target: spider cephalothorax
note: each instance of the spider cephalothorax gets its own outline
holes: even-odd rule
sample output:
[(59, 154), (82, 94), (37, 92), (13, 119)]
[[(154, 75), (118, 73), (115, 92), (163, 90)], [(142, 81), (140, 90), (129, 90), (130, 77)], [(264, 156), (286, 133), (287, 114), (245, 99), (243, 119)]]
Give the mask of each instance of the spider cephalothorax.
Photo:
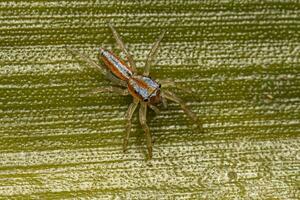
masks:
[(160, 91), (160, 84), (150, 78), (150, 77), (138, 75), (131, 77), (128, 81), (128, 90), (131, 95), (140, 100), (146, 102), (148, 102), (154, 105), (159, 103), (161, 102)]

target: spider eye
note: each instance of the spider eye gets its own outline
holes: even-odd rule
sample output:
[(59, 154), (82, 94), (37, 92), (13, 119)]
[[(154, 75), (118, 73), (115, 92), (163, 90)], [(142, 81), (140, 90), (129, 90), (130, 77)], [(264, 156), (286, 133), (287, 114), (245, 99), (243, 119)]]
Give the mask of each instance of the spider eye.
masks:
[(144, 102), (148, 102), (148, 99), (144, 99)]

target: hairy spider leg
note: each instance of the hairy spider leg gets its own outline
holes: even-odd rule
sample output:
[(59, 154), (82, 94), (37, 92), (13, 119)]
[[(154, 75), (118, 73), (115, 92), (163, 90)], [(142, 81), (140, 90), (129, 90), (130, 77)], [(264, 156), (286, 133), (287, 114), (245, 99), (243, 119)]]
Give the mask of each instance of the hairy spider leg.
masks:
[(166, 98), (164, 98), (161, 94), (161, 98), (162, 102), (164, 108), (167, 108), (168, 107), (168, 103)]
[(132, 123), (131, 121), (133, 114), (135, 111), (139, 103), (139, 101), (138, 101), (134, 99), (133, 98), (133, 103), (131, 103), (126, 113), (126, 133), (124, 137), (123, 146), (123, 151), (126, 152), (128, 144), (128, 142), (131, 130)]
[(169, 87), (173, 87), (177, 89), (186, 93), (193, 94), (194, 94), (194, 91), (192, 90), (187, 90), (186, 87), (179, 86), (173, 81), (169, 79), (164, 79), (166, 80), (156, 80), (162, 85), (163, 85), (164, 88)]
[(150, 72), (150, 68), (155, 55), (157, 53), (159, 45), (160, 45), (160, 43), (164, 36), (166, 32), (167, 31), (163, 31), (162, 33), (157, 40), (153, 45), (147, 57), (147, 59), (145, 65), (143, 74), (144, 76), (148, 76)]
[(163, 97), (174, 102), (178, 103), (184, 112), (185, 112), (187, 116), (193, 120), (198, 126), (199, 124), (199, 127), (202, 127), (202, 123), (200, 122), (199, 121), (197, 117), (187, 106), (184, 102), (183, 100), (178, 97), (173, 93), (169, 91), (164, 91), (162, 94)]
[(152, 157), (152, 143), (151, 134), (148, 126), (146, 122), (147, 105), (146, 103), (142, 102), (140, 102), (139, 116), (139, 120), (142, 127), (144, 131), (146, 138), (147, 144), (148, 156), (150, 160)]
[(109, 26), (117, 43), (118, 44), (120, 49), (124, 52), (126, 56), (131, 68), (134, 73), (137, 73), (135, 62), (133, 60), (131, 55), (127, 49), (126, 49), (125, 45), (122, 40), (120, 36), (116, 30), (111, 23), (108, 23)]
[(149, 108), (153, 110), (156, 114), (157, 116), (160, 112), (160, 110), (155, 106), (151, 104), (147, 104)]

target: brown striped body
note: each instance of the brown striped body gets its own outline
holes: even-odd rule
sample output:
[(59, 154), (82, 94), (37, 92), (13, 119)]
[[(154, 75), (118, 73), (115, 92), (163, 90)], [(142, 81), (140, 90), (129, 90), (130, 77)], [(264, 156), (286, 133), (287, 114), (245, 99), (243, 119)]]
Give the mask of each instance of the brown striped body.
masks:
[(135, 75), (130, 67), (123, 61), (119, 59), (119, 58), (109, 51), (105, 50), (101, 48), (100, 51), (100, 57), (101, 59), (105, 64), (108, 70), (114, 75), (118, 78), (126, 82), (128, 87), (127, 87), (130, 94), (134, 97), (142, 101), (152, 103), (150, 104), (155, 104), (159, 103), (161, 99), (160, 96), (160, 84), (159, 84), (148, 76)]

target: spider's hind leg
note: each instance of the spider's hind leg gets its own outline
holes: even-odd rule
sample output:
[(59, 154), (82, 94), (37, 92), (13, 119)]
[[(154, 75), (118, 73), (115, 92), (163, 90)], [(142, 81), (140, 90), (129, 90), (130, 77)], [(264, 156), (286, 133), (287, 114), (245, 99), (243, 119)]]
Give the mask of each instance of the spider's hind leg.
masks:
[(95, 61), (91, 59), (86, 55), (83, 54), (76, 50), (72, 49), (68, 47), (66, 47), (66, 50), (72, 54), (72, 55), (77, 56), (87, 63), (92, 67), (95, 69), (99, 70), (107, 79), (119, 86), (126, 87), (126, 83), (123, 81), (119, 79), (112, 75), (112, 73), (105, 68), (105, 67), (100, 64), (96, 63)]
[(116, 30), (111, 23), (108, 23), (109, 27), (110, 28), (117, 43), (119, 47), (125, 54), (128, 61), (133, 72), (137, 72), (135, 63), (132, 58), (131, 54), (129, 52), (126, 48), (125, 45), (122, 40), (120, 36)]

